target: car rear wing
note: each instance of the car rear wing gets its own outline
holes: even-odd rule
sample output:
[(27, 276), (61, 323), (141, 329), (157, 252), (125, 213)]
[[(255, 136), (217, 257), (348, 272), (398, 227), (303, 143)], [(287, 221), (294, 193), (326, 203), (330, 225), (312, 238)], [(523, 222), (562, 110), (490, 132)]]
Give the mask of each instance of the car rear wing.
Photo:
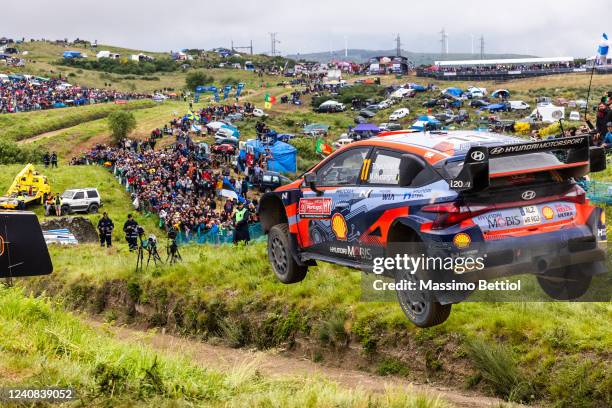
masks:
[[(589, 147), (589, 135), (541, 141), (493, 146), (474, 146), (470, 148), (466, 155), (462, 169), (456, 177), (448, 180), (450, 187), (456, 191), (481, 191), (489, 187), (491, 178), (502, 177), (513, 175), (556, 170), (564, 173), (570, 177), (577, 177), (586, 175), (591, 171), (600, 171), (605, 169), (605, 153), (602, 148), (594, 147)], [(490, 173), (490, 161), (496, 158), (541, 152), (554, 151), (559, 152), (558, 158), (563, 157), (563, 163), (553, 166), (535, 167), (514, 172)]]

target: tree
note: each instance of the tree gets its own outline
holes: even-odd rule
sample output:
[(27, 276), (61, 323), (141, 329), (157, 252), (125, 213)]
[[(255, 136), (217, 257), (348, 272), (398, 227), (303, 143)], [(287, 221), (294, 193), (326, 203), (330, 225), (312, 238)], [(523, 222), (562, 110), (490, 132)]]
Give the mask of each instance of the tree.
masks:
[(108, 117), (108, 125), (111, 132), (113, 141), (117, 143), (122, 139), (126, 137), (135, 129), (136, 125), (136, 120), (132, 112), (123, 110), (119, 110), (111, 113)]
[(189, 91), (195, 91), (196, 86), (211, 84), (214, 82), (214, 78), (206, 74), (202, 71), (195, 71), (187, 74), (185, 81), (186, 87)]

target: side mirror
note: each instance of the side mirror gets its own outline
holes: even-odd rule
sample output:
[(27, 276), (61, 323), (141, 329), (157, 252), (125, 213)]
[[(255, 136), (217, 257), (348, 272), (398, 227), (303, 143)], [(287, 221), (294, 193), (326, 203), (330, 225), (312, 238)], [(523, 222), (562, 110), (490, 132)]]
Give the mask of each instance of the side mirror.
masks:
[(602, 171), (606, 169), (606, 160), (605, 149), (602, 147), (591, 146), (589, 152), (590, 172), (598, 172)]
[(322, 195), (323, 191), (317, 189), (316, 184), (317, 178), (315, 173), (309, 172), (304, 175), (304, 184), (312, 190), (318, 195)]

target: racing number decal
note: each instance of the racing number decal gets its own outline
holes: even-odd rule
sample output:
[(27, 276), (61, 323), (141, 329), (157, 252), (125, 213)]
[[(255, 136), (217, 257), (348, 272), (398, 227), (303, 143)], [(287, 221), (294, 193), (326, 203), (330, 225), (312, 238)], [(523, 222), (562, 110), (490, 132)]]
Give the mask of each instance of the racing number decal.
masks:
[(371, 163), (371, 159), (365, 159), (362, 166), (360, 178), (361, 181), (366, 181), (366, 180), (368, 176)]

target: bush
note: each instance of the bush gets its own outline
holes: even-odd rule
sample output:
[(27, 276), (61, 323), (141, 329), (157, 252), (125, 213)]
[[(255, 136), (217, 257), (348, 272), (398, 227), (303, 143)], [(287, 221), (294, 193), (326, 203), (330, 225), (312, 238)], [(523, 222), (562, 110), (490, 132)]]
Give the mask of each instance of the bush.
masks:
[(132, 112), (123, 110), (111, 113), (108, 117), (108, 122), (109, 128), (112, 134), (112, 138), (115, 143), (126, 137), (135, 129), (136, 125), (136, 120)]
[(195, 71), (186, 75), (185, 84), (185, 88), (193, 92), (197, 86), (204, 85), (212, 84), (214, 81), (214, 77), (207, 75), (202, 71)]
[(61, 65), (75, 67), (83, 69), (106, 72), (107, 73), (143, 75), (152, 74), (156, 72), (172, 72), (177, 70), (178, 64), (170, 58), (159, 58), (152, 61), (146, 61), (138, 62), (124, 59), (119, 60), (108, 58), (101, 58), (97, 60), (79, 59), (62, 59), (56, 62), (57, 65)]
[(41, 162), (44, 151), (41, 147), (19, 146), (15, 142), (7, 140), (0, 140), (0, 165), (22, 163), (24, 164)]

